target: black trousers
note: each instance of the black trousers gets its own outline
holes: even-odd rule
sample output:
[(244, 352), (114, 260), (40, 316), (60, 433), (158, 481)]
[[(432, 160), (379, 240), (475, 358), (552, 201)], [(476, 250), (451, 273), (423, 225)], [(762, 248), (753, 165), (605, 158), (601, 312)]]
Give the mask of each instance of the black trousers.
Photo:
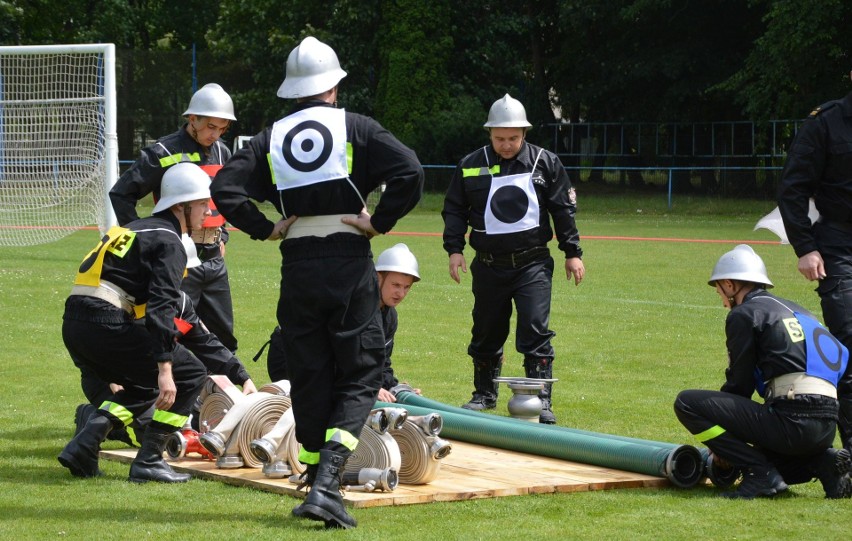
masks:
[(296, 427), (296, 437), (306, 451), (316, 452), (326, 447), (327, 429), (341, 429), (358, 438), (377, 397), (384, 358), (384, 336), (379, 309), (378, 282), (367, 239), (343, 234), (348, 240), (337, 242), (330, 238), (300, 242), (282, 242), (281, 292), (278, 307), (278, 320), (282, 330), (283, 345), (291, 387), (291, 398)]
[(475, 258), (471, 265), (472, 289), (474, 296), (472, 338), (467, 352), (473, 359), (495, 359), (502, 355), (505, 342), (508, 337), (513, 302), (517, 312), (516, 331), (516, 350), (527, 358), (554, 358), (554, 351), (550, 341), (556, 333), (549, 329), (549, 320), (554, 262), (551, 256), (516, 269), (489, 266)]
[[(806, 417), (801, 414), (807, 407), (807, 399), (773, 401), (769, 406), (738, 395), (719, 391), (699, 390), (685, 390), (678, 394), (674, 404), (674, 409), (679, 421), (717, 456), (736, 466), (747, 469), (766, 469), (771, 465), (791, 472), (804, 468), (816, 456), (833, 445), (837, 421), (828, 417)], [(818, 408), (823, 410), (825, 399), (820, 398)]]
[(234, 333), (234, 327), (233, 308), (228, 273), (223, 256), (219, 256), (203, 261), (200, 266), (189, 269), (187, 275), (182, 282), (181, 288), (190, 298), (199, 317), (211, 333), (215, 335), (226, 348), (233, 352), (237, 350), (238, 343)]
[[(114, 394), (101, 390), (100, 402), (107, 400), (119, 404), (128, 410), (135, 418), (143, 416), (153, 405), (159, 393), (158, 380), (159, 369), (151, 348), (152, 340), (145, 326), (135, 324), (118, 309), (95, 308), (89, 298), (72, 296), (66, 302), (66, 308), (62, 329), (63, 340), (74, 363), (89, 376), (95, 376), (103, 382), (120, 384), (124, 389)], [(183, 416), (188, 416), (205, 380), (207, 372), (203, 364), (191, 355), (175, 355), (172, 364), (172, 373), (177, 390), (175, 402), (167, 411)], [(179, 427), (161, 427), (171, 430)]]

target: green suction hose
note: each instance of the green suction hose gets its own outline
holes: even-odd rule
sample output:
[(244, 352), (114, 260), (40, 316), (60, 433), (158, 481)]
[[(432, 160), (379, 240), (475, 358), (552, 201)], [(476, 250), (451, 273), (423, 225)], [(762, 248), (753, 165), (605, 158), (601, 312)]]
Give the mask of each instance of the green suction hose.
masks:
[(445, 422), (440, 435), (451, 439), (533, 454), (651, 475), (665, 477), (677, 486), (686, 488), (696, 485), (704, 475), (704, 458), (695, 447), (615, 436), (565, 428), (553, 425), (543, 425), (500, 416), (484, 414), (451, 406), (419, 396), (412, 392), (400, 391), (396, 395), (397, 401), (394, 405), (377, 401), (377, 407), (403, 407), (414, 415), (425, 415), (433, 411), (440, 411)]

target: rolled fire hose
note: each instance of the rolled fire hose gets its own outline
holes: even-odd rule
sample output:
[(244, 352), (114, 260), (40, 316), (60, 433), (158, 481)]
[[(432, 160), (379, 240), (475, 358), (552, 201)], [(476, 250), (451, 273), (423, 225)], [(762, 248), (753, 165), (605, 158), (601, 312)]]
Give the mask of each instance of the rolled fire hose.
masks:
[(267, 466), (284, 460), (278, 453), (284, 448), (282, 444), (287, 434), (295, 425), (292, 408), (288, 408), (281, 416), (271, 430), (265, 434), (260, 438), (253, 440), (250, 445), (250, 450), (253, 456), (264, 464), (264, 473), (266, 473)]
[[(245, 414), (255, 403), (268, 397), (275, 396), (268, 393), (259, 392), (244, 396), (229, 409), (217, 424), (209, 423), (205, 426), (209, 429), (200, 438), (201, 443), (216, 457), (220, 457), (226, 453), (227, 442), (231, 439), (232, 434), (241, 422)], [(205, 407), (210, 400), (218, 400), (221, 393), (214, 393), (206, 399), (201, 412), (203, 419), (205, 412)]]
[(222, 393), (210, 393), (204, 400), (199, 411), (199, 424), (200, 432), (205, 433), (210, 431), (217, 427), (230, 409), (234, 406), (234, 400), (226, 394)]
[(371, 428), (366, 422), (360, 436), (358, 444), (355, 450), (346, 462), (345, 472), (356, 473), (365, 468), (376, 468), (381, 470), (392, 469), (399, 473), (402, 460), (399, 446), (396, 440), (387, 432), (382, 434)]
[(271, 431), (277, 423), (291, 407), (291, 401), (289, 397), (281, 395), (274, 395), (258, 392), (262, 397), (249, 405), (243, 416), (238, 433), (233, 435), (232, 439), (236, 438), (239, 452), (248, 467), (259, 468), (263, 466), (263, 462), (254, 455), (251, 450), (251, 445), (253, 441), (260, 438)]
[(399, 482), (415, 485), (420, 484), (426, 484), (437, 478), (440, 470), (441, 460), (451, 452), (451, 444), (445, 440), (437, 437), (441, 426), (440, 415), (434, 412), (428, 416), (409, 416), (406, 422), (399, 429), (391, 430), (390, 433), (398, 443), (402, 460), (402, 464), (398, 474)]
[(257, 390), (260, 392), (266, 392), (270, 394), (281, 395), (289, 397), (290, 393), (291, 386), (289, 380), (280, 380), (276, 382), (267, 383)]
[[(676, 486), (687, 488), (693, 486), (700, 481), (704, 474), (704, 460), (699, 450), (690, 445), (679, 445), (620, 437), (570, 429), (554, 425), (533, 424), (525, 421), (501, 416), (485, 414), (451, 406), (425, 398), (407, 390), (399, 390), (396, 395), (396, 406), (406, 407), (412, 415), (425, 415), (436, 410), (441, 412), (444, 422), (442, 433), (447, 438), (533, 454), (668, 478)], [(379, 408), (390, 404), (377, 402)]]

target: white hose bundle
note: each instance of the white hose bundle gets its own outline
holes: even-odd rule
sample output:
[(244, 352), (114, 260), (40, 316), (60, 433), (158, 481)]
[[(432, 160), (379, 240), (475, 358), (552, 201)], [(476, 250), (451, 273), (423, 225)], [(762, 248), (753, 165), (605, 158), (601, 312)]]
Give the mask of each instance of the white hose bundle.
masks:
[(380, 434), (366, 423), (362, 430), (358, 444), (354, 452), (347, 461), (345, 471), (356, 473), (365, 468), (377, 468), (383, 470), (391, 468), (398, 472), (401, 466), (402, 460), (399, 446), (394, 438), (388, 433)]
[(262, 386), (259, 390), (259, 392), (266, 392), (271, 394), (287, 396), (288, 397), (290, 396), (290, 392), (291, 386), (289, 380), (279, 380), (279, 381), (268, 383)]
[(427, 484), (436, 478), (440, 470), (441, 459), (448, 455), (451, 450), (451, 444), (424, 428), (423, 418), (409, 417), (401, 428), (389, 431), (398, 444), (402, 459), (402, 465), (399, 471), (399, 482), (406, 484)]
[(239, 432), (233, 435), (232, 438), (238, 446), (239, 452), (248, 467), (260, 468), (263, 464), (251, 451), (251, 442), (261, 437), (272, 430), (284, 414), (291, 406), (291, 401), (289, 397), (258, 392), (254, 395), (262, 395), (259, 399), (252, 401), (247, 407), (241, 420)]

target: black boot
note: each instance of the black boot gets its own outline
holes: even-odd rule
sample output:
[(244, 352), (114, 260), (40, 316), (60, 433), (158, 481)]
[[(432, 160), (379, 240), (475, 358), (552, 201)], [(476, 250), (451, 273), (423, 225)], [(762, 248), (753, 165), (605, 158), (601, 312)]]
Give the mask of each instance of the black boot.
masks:
[(149, 425), (146, 430), (141, 447), (138, 452), (130, 467), (129, 480), (133, 482), (142, 483), (149, 481), (169, 483), (179, 483), (186, 482), (191, 478), (190, 474), (176, 473), (163, 458), (163, 454), (167, 439), (171, 432)]
[[(543, 358), (527, 357), (524, 361), (524, 366), (527, 378), (544, 379), (552, 379), (552, 358)], [(551, 396), (552, 390), (552, 383), (544, 383), (543, 389), (538, 395), (542, 403), (542, 408), (539, 419), (539, 422), (543, 424), (556, 424), (556, 418), (552, 410)]]
[(339, 489), (340, 481), (347, 457), (345, 455), (328, 450), (320, 450), (320, 460), (316, 472), (316, 477), (303, 503), (292, 510), (294, 516), (325, 522), (326, 528), (351, 528), (357, 525), (356, 521), (346, 510)]
[(498, 395), (498, 384), (492, 380), (500, 376), (503, 360), (502, 356), (497, 359), (473, 359), (474, 371), (474, 385), (475, 389), (469, 402), (461, 406), (465, 409), (477, 411), (495, 409)]
[(98, 409), (90, 403), (83, 403), (78, 405), (75, 411), (75, 429), (74, 436), (77, 436), (86, 424), (91, 415)]
[(71, 474), (77, 477), (87, 478), (102, 475), (98, 467), (98, 454), (100, 450), (100, 445), (106, 438), (115, 425), (110, 418), (96, 412), (90, 416), (84, 426), (80, 428), (75, 436), (65, 447), (58, 457), (60, 464), (70, 470)]
[(852, 470), (852, 461), (849, 450), (829, 448), (817, 458), (813, 470), (815, 475), (821, 482), (825, 492), (825, 497), (831, 499), (852, 498), (852, 479), (850, 479), (850, 470)]
[(788, 487), (780, 474), (774, 467), (770, 466), (768, 469), (758, 468), (751, 468), (743, 474), (743, 478), (736, 491), (726, 492), (721, 493), (722, 497), (734, 499), (752, 499), (760, 497), (771, 497), (786, 491)]

